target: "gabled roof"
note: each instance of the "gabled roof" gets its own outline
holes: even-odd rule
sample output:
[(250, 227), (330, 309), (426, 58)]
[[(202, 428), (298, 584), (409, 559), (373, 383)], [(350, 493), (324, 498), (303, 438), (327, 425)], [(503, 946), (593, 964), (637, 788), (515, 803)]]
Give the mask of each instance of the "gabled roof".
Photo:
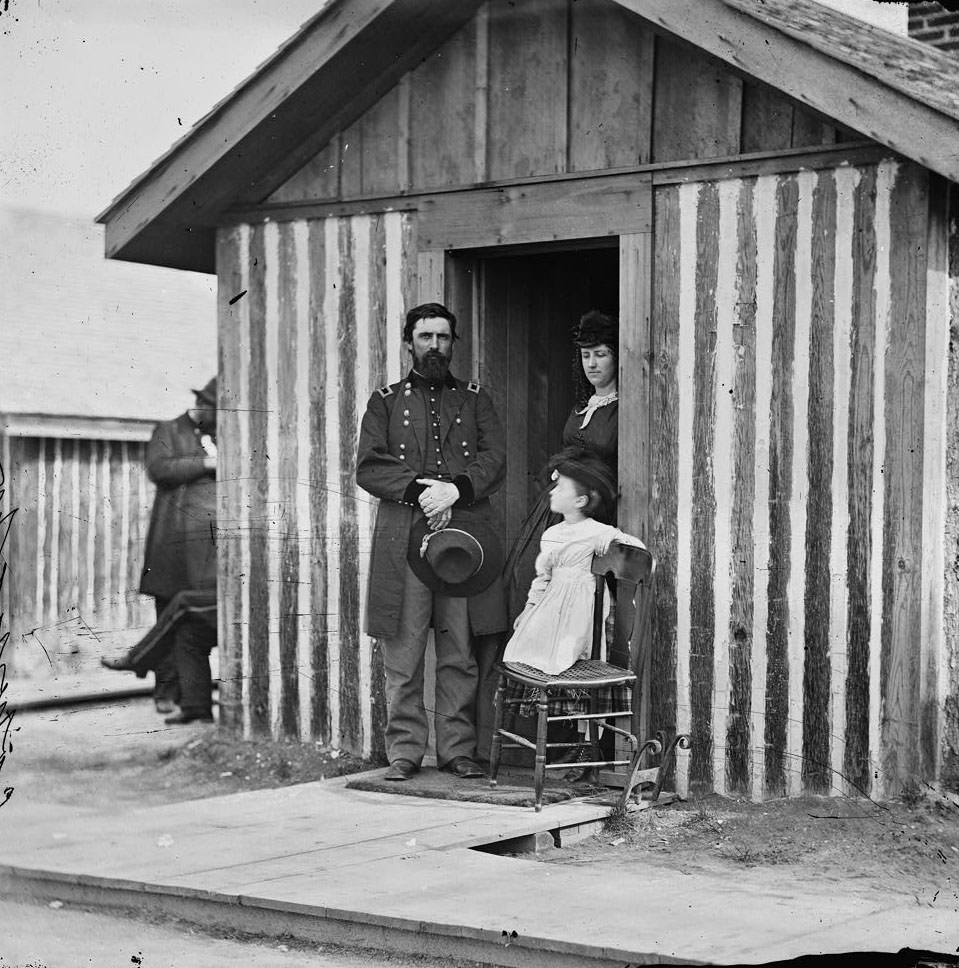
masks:
[(959, 59), (927, 43), (886, 31), (841, 12), (827, 8), (825, 18), (823, 5), (810, 0), (724, 0), (727, 5), (777, 29), (789, 36), (855, 68), (907, 96), (934, 108), (949, 117), (959, 120)]
[[(226, 208), (253, 205), (263, 200), (341, 130), (353, 122), (475, 14), (483, 0), (332, 0), (248, 79), (198, 123), (97, 218), (106, 225), (106, 253), (108, 257), (213, 272), (215, 227)], [(928, 46), (876, 28), (810, 0), (613, 0), (648, 21), (652, 26), (706, 51), (742, 74), (768, 84), (822, 114), (957, 182), (959, 175), (959, 60)]]
[(214, 227), (222, 209), (239, 201), (249, 203), (261, 200), (326, 144), (336, 132), (356, 119), (473, 16), (483, 0), (332, 0), (265, 63), (200, 121), (146, 172), (137, 179), (96, 219), (106, 225), (107, 257), (214, 272)]
[(654, 25), (710, 53), (734, 69), (771, 86), (819, 112), (954, 181), (959, 181), (959, 59), (930, 46), (882, 29), (811, 0), (615, 0)]

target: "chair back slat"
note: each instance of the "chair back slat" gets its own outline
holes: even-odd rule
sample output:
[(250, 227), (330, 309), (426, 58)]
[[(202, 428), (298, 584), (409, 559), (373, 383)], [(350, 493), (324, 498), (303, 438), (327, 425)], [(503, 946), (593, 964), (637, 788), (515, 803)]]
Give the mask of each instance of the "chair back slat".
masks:
[(613, 642), (610, 647), (607, 661), (630, 669), (639, 677), (644, 666), (652, 581), (655, 570), (655, 559), (647, 549), (613, 543), (605, 555), (594, 557), (591, 569), (596, 578), (596, 590), (594, 604), (592, 658), (599, 659), (603, 632), (603, 598), (608, 582), (616, 589), (614, 596), (616, 610)]
[(606, 580), (604, 576), (597, 575), (595, 581), (595, 588), (593, 610), (593, 621), (592, 636), (591, 659), (595, 661), (601, 657), (601, 646), (604, 629), (604, 611), (603, 606), (606, 587)]
[(654, 567), (654, 560), (652, 555), (647, 549), (629, 545), (624, 545), (614, 542), (605, 555), (594, 556), (591, 568), (593, 574), (605, 576), (611, 574), (616, 578), (634, 585), (651, 575)]

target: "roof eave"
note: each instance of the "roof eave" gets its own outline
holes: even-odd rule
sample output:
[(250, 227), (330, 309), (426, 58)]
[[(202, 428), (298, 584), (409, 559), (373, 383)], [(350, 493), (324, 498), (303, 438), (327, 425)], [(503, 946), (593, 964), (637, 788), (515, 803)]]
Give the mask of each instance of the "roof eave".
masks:
[(952, 118), (869, 75), (768, 25), (726, 5), (722, 0), (614, 0), (622, 6), (648, 21), (654, 28), (700, 48), (740, 73), (776, 88), (793, 99), (952, 180), (959, 182), (959, 123)]
[(97, 219), (106, 226), (106, 255), (110, 258), (172, 266), (206, 272), (213, 271), (215, 229), (226, 206), (239, 198), (248, 204), (268, 194), (267, 179), (275, 168), (319, 149), (339, 127), (349, 124), (375, 103), (387, 90), (472, 16), (482, 0), (342, 0), (329, 6), (264, 66), (130, 186)]
[(312, 30), (323, 30), (327, 19), (333, 16), (346, 0), (326, 0), (321, 9), (284, 42), (246, 78), (217, 102), (160, 156), (146, 169), (134, 178), (132, 182), (111, 200), (107, 207), (94, 218), (97, 223), (105, 224), (114, 217), (120, 210), (147, 182), (156, 178), (158, 172), (175, 163), (178, 156), (188, 150), (190, 143), (220, 122), (236, 100), (248, 95), (264, 72), (302, 43), (307, 43)]
[[(405, 74), (471, 17), (482, 0), (335, 0), (310, 21), (257, 72), (217, 106), (147, 172), (134, 181), (97, 219), (106, 226), (106, 255), (112, 258), (207, 272), (215, 271), (215, 233), (228, 206), (257, 204), (283, 179), (324, 145), (335, 132), (353, 122)], [(720, 0), (614, 0), (658, 30), (707, 52), (740, 74), (775, 87), (798, 102), (959, 183), (959, 121), (854, 66)]]

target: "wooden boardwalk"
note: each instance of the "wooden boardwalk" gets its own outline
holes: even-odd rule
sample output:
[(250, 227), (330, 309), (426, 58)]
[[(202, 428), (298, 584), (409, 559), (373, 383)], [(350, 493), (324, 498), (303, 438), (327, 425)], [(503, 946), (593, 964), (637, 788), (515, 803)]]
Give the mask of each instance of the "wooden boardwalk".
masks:
[(538, 966), (765, 961), (821, 951), (894, 950), (907, 946), (941, 950), (955, 946), (959, 918), (951, 911), (922, 911), (913, 900), (861, 888), (824, 893), (820, 883), (770, 870), (745, 871), (734, 879), (661, 868), (601, 870), (507, 858), (469, 848), (554, 831), (566, 836), (593, 829), (608, 807), (579, 801), (547, 806), (540, 815), (528, 808), (418, 798), (346, 789), (346, 778), (107, 814), (61, 807), (34, 810), (13, 800), (0, 816), (0, 887), (9, 893), (103, 906), (150, 909), (218, 928), (478, 960), (488, 964)]

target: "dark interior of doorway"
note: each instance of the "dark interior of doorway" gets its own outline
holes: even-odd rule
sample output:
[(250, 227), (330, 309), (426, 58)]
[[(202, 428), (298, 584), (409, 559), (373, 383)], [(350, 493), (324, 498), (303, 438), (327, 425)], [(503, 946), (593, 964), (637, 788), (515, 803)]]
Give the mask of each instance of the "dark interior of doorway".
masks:
[(488, 386), (506, 427), (508, 454), (508, 480), (498, 503), (504, 533), (511, 544), (543, 482), (538, 479), (550, 456), (561, 447), (562, 429), (576, 401), (576, 369), (578, 354), (571, 340), (571, 330), (585, 311), (595, 308), (618, 316), (619, 292), (619, 258), (614, 239), (611, 246), (516, 253), (506, 249), (478, 257), (475, 263), (481, 339), (479, 367), (480, 381)]

